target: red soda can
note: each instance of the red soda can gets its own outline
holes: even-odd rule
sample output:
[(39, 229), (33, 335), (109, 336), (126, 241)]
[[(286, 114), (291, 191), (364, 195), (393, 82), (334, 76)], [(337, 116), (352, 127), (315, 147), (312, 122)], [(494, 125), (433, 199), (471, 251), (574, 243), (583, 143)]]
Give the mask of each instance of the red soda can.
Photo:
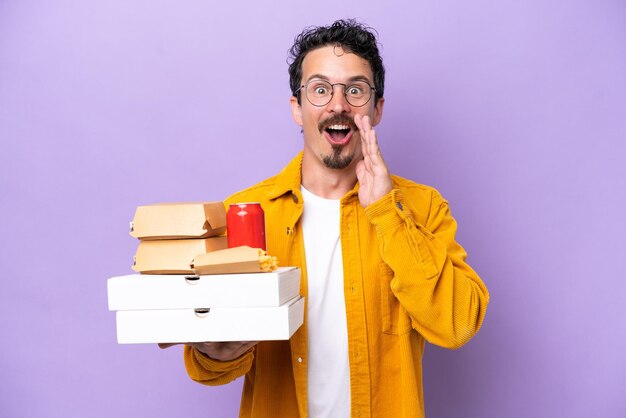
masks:
[(260, 248), (266, 251), (265, 227), (264, 212), (260, 204), (255, 202), (247, 202), (245, 203), (239, 203), (231, 204), (227, 213), (227, 239), (229, 248), (241, 246), (249, 246), (255, 248)]

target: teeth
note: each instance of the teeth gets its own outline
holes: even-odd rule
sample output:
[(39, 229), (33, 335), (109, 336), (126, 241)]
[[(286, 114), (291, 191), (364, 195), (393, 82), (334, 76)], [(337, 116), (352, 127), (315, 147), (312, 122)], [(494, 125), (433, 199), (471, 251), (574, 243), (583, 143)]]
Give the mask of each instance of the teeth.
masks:
[(347, 125), (332, 125), (328, 127), (328, 129), (337, 130), (348, 130), (351, 128)]

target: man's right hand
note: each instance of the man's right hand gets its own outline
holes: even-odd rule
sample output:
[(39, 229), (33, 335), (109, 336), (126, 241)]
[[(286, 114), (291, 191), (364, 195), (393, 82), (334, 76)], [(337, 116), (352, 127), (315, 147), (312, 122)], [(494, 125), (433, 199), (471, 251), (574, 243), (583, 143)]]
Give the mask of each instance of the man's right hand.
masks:
[[(236, 359), (242, 355), (252, 347), (256, 345), (259, 342), (253, 341), (254, 342), (247, 341), (243, 342), (212, 342), (190, 343), (184, 343), (194, 348), (203, 353), (212, 359), (220, 361), (228, 361)], [(159, 347), (163, 349), (183, 343), (159, 343)]]

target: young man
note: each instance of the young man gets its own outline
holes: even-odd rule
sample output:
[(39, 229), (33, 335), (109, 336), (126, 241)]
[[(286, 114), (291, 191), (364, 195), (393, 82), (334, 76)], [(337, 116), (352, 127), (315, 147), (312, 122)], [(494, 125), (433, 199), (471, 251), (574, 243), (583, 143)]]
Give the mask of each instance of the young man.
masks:
[(299, 266), (302, 270), (301, 293), (306, 299), (305, 322), (289, 341), (218, 343), (196, 343), (185, 346), (185, 365), (191, 378), (206, 385), (221, 385), (245, 375), (240, 417), (424, 417), (421, 364), (425, 340), (442, 347), (457, 348), (467, 342), (481, 327), (489, 298), (487, 290), (476, 273), (465, 263), (466, 253), (455, 241), (456, 224), (450, 214), (447, 202), (433, 189), (390, 174), (381, 155), (374, 128), (382, 119), (384, 103), (384, 71), (375, 36), (365, 27), (353, 21), (337, 21), (332, 26), (309, 29), (298, 36), (291, 50), (290, 80), (293, 96), (290, 100), (294, 121), (303, 128), (304, 148), (279, 174), (230, 197), (227, 202), (259, 201), (265, 212), (268, 253), (277, 256), (282, 265)]

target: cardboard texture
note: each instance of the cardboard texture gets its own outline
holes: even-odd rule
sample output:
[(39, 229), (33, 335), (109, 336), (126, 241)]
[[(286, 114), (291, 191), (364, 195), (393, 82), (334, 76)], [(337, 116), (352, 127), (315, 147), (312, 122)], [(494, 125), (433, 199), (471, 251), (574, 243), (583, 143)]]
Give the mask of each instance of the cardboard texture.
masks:
[(164, 203), (137, 207), (131, 226), (130, 235), (141, 240), (166, 239), (207, 238), (224, 234), (226, 230), (226, 212), (222, 202), (194, 202), (190, 203)]
[(259, 261), (259, 249), (246, 246), (241, 246), (196, 256), (191, 264), (196, 275), (202, 275), (221, 274), (244, 273), (257, 273), (262, 272)]
[(200, 254), (227, 249), (227, 238), (223, 236), (204, 239), (168, 240), (154, 240), (140, 241), (134, 260), (133, 270), (145, 274), (194, 274), (190, 264), (194, 258)]
[(277, 307), (298, 296), (300, 287), (300, 269), (293, 267), (282, 267), (273, 272), (201, 276), (187, 275), (130, 275), (110, 278), (107, 282), (109, 310), (117, 310), (179, 309), (207, 307)]
[(234, 308), (180, 309), (148, 310), (118, 311), (116, 315), (118, 344), (134, 343), (164, 343), (218, 341), (245, 341), (288, 340), (303, 323), (304, 311), (304, 298), (297, 297), (278, 307)]

